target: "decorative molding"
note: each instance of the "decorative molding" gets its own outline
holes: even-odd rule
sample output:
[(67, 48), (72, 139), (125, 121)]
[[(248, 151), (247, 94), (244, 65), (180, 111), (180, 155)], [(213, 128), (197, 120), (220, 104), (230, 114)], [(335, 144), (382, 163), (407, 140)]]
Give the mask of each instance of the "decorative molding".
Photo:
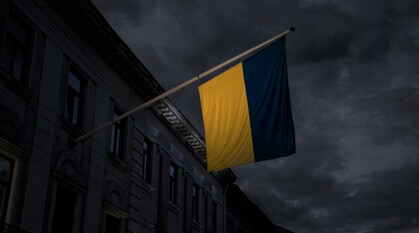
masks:
[(62, 163), (60, 167), (60, 172), (63, 173), (61, 174), (74, 182), (79, 183), (80, 178), (79, 177), (79, 171), (76, 164), (72, 160), (68, 160), (63, 163)]
[(108, 198), (109, 202), (110, 202), (117, 206), (122, 206), (123, 203), (121, 194), (116, 190), (112, 190), (109, 194)]
[(150, 229), (153, 229), (157, 226), (151, 222), (143, 217), (139, 217), (141, 218), (139, 219), (142, 224)]
[(18, 131), (15, 125), (8, 119), (4, 118), (0, 118), (0, 137), (2, 137), (12, 143), (16, 145), (20, 145), (20, 136)]
[(84, 186), (83, 186), (79, 183), (77, 183), (65, 176), (59, 171), (55, 170), (52, 173), (52, 174), (57, 181), (61, 184), (64, 185), (72, 190), (77, 193), (87, 193), (88, 191), (88, 189)]
[(206, 166), (206, 149), (204, 140), (200, 134), (196, 130), (187, 120), (179, 110), (174, 106), (170, 100), (164, 99), (158, 103), (153, 106), (153, 110), (162, 118), (168, 123), (177, 136), (191, 148), (193, 152), (202, 163)]
[(107, 184), (105, 196), (103, 203), (102, 203), (107, 213), (113, 216), (121, 219), (125, 219), (129, 217), (129, 214), (126, 212), (124, 210), (126, 206), (126, 198), (124, 198), (121, 186), (117, 183), (114, 181), (108, 181)]
[(10, 157), (14, 158), (25, 159), (29, 159), (30, 155), (30, 154), (26, 152), (17, 146), (11, 143), (7, 140), (1, 137), (0, 138), (0, 153), (1, 153)]
[(61, 176), (78, 185), (83, 185), (84, 183), (82, 179), (81, 170), (81, 165), (77, 156), (67, 149), (63, 149), (58, 151), (58, 158), (55, 165), (55, 169)]
[(129, 217), (129, 214), (126, 212), (122, 210), (118, 207), (112, 203), (108, 201), (104, 200), (102, 204), (108, 214), (112, 215), (114, 217), (122, 219), (125, 219)]
[(17, 114), (7, 107), (3, 105), (0, 105), (0, 138), (4, 138), (5, 139), (18, 147), (22, 146), (21, 145), (21, 139), (23, 138), (24, 132), (22, 124), (19, 120), (19, 118)]
[(120, 185), (114, 181), (108, 181), (107, 184), (105, 196), (105, 200), (112, 204), (121, 209), (124, 209), (126, 205), (126, 201), (123, 195), (122, 189)]

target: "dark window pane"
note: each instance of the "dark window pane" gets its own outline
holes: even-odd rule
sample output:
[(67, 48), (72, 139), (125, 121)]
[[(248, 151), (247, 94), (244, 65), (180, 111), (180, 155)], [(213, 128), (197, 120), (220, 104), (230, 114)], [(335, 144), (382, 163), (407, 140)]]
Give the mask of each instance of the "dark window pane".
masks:
[(7, 201), (9, 190), (7, 187), (0, 184), (0, 209), (2, 216), (1, 215), (2, 220), (4, 219), (7, 208)]
[(73, 124), (80, 126), (81, 124), (82, 113), (83, 107), (83, 86), (84, 84), (82, 79), (77, 76), (77, 74), (72, 71), (69, 72), (67, 83), (67, 87), (66, 106), (64, 112), (65, 117), (70, 120)]
[(0, 180), (8, 183), (10, 179), (10, 175), (12, 170), (12, 162), (2, 157), (0, 157)]
[(152, 175), (152, 153), (153, 149), (152, 148), (152, 144), (150, 140), (146, 138), (145, 139), (143, 145), (143, 178), (147, 183), (151, 183)]
[(0, 57), (0, 67), (7, 72), (10, 72), (11, 70), (11, 61), (13, 57), (14, 46), (11, 40), (9, 40), (11, 39), (6, 37), (4, 44), (4, 45), (1, 56)]
[(115, 124), (112, 128), (111, 143), (111, 152), (113, 152), (114, 154), (115, 148), (115, 141), (116, 137), (114, 136), (117, 134), (116, 130), (117, 132), (116, 126), (115, 128)]
[(195, 184), (194, 183), (192, 191), (193, 203), (192, 209), (193, 213), (193, 219), (197, 221), (198, 221), (199, 215), (199, 187)]
[(207, 231), (208, 227), (208, 197), (205, 197), (203, 198), (204, 200), (203, 213), (204, 217), (203, 215), (204, 227), (205, 231)]
[(233, 233), (233, 224), (231, 219), (229, 217), (227, 220), (226, 228), (226, 232), (229, 233)]
[(69, 117), (73, 115), (74, 97), (74, 92), (72, 88), (68, 88), (67, 91), (67, 95), (65, 111), (65, 117), (68, 119), (72, 119), (72, 117)]
[(171, 165), (170, 168), (170, 176), (171, 178), (175, 177), (175, 169), (174, 165)]
[(79, 121), (78, 115), (79, 111), (79, 98), (76, 96), (74, 96), (73, 102), (72, 119), (71, 118), (72, 123), (77, 125)]
[(148, 144), (148, 140), (146, 138), (143, 144), (143, 147), (144, 151), (148, 150), (148, 146), (149, 148)]
[(177, 204), (177, 192), (178, 174), (178, 168), (175, 164), (171, 163), (169, 172), (170, 176), (170, 191), (169, 196), (170, 200), (173, 204)]
[(114, 125), (112, 129), (112, 139), (111, 150), (115, 155), (119, 155), (120, 149), (120, 130), (119, 125)]
[(14, 63), (13, 68), (12, 76), (18, 80), (21, 80), (22, 76), (24, 59), (24, 51), (20, 48), (16, 48), (15, 51)]
[[(112, 127), (111, 144), (111, 152), (118, 157), (122, 159), (123, 159), (124, 145), (125, 126), (126, 122), (125, 120), (120, 120), (122, 121), (116, 122), (114, 123)], [(123, 113), (119, 109), (115, 108), (113, 114), (113, 120), (117, 119)]]
[(212, 219), (212, 233), (216, 233), (217, 231), (217, 204), (214, 200), (213, 202), (213, 206)]
[(9, 18), (8, 21), (7, 29), (8, 31), (17, 41), (18, 42), (23, 45), (26, 44), (28, 35), (28, 31), (24, 25), (20, 23), (15, 21), (13, 18)]
[(72, 233), (74, 214), (74, 208), (76, 204), (76, 199), (77, 197), (75, 193), (60, 185), (57, 186), (55, 205), (53, 221), (52, 226), (52, 233)]
[(0, 68), (7, 72), (10, 76), (18, 80), (24, 80), (25, 71), (27, 64), (26, 64), (28, 59), (27, 56), (29, 54), (29, 50), (30, 46), (28, 38), (30, 33), (27, 26), (22, 23), (21, 20), (16, 20), (15, 17), (17, 16), (11, 13), (11, 17), (9, 17), (7, 22), (4, 43), (0, 57)]
[(76, 93), (80, 93), (81, 89), (81, 80), (75, 76), (71, 71), (68, 78), (68, 85), (73, 88)]
[(114, 217), (108, 214), (106, 216), (106, 220), (105, 233), (118, 233), (120, 232), (121, 220), (121, 219)]
[(0, 157), (0, 216), (2, 221), (4, 221), (6, 215), (10, 188), (12, 177), (14, 163), (13, 161), (8, 159), (1, 156)]

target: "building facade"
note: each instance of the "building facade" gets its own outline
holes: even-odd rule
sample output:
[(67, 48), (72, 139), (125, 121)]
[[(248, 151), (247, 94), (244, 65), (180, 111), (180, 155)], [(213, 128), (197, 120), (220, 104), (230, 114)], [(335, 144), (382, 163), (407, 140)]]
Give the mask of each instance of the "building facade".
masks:
[[(229, 231), (228, 219), (235, 219), (227, 197), (239, 187), (233, 186), (235, 178), (231, 170), (207, 174), (205, 167), (205, 144), (203, 139), (169, 100), (163, 100), (146, 110), (135, 114), (77, 143), (74, 139), (156, 96), (164, 91), (135, 55), (117, 35), (89, 0), (64, 0), (60, 1), (44, 0), (0, 0), (0, 201), (1, 227), (11, 232), (75, 233), (80, 232), (116, 233), (129, 232), (215, 233), (228, 232), (268, 232), (253, 228), (237, 227)], [(259, 216), (249, 215), (249, 224), (259, 224)], [(266, 224), (272, 224), (263, 214)], [(243, 199), (248, 206), (252, 203), (247, 199)], [(284, 232), (278, 228), (270, 232)]]
[(238, 186), (234, 184), (230, 184), (227, 188), (226, 205), (226, 220), (225, 233), (260, 233), (269, 232), (288, 233), (292, 233), (292, 231), (276, 225), (271, 222), (267, 217), (260, 209), (260, 208), (250, 201), (248, 198)]

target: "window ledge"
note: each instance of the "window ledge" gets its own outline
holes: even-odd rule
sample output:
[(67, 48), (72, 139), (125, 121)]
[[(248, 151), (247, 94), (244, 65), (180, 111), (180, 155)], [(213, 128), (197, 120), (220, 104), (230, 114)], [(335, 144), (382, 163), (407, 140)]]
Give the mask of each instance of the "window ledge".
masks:
[(25, 99), (27, 99), (31, 97), (34, 97), (34, 93), (29, 89), (20, 81), (13, 78), (7, 73), (0, 69), (0, 82), (4, 84), (7, 88), (12, 90), (13, 91), (21, 97)]
[(193, 219), (192, 222), (194, 224), (192, 224), (194, 228), (198, 229), (198, 231), (201, 227), (201, 225), (197, 220)]
[(182, 210), (169, 200), (169, 209), (171, 209), (175, 214), (179, 215), (179, 214), (181, 211)]
[(66, 186), (71, 187), (74, 191), (82, 193), (87, 193), (88, 191), (88, 189), (81, 184), (77, 182), (79, 182), (80, 181), (76, 181), (63, 174), (59, 171), (58, 170), (54, 170), (52, 173), (52, 174), (56, 180), (58, 180), (61, 184), (65, 184)]
[(152, 185), (141, 179), (142, 183), (141, 187), (144, 189), (142, 190), (144, 190), (150, 194), (156, 190), (156, 188), (152, 186)]
[(13, 155), (14, 158), (26, 159), (30, 158), (30, 154), (23, 150), (19, 147), (11, 143), (7, 140), (1, 137), (0, 138), (0, 152), (4, 154), (9, 154)]
[(141, 223), (145, 226), (150, 229), (155, 229), (156, 225), (152, 223), (152, 222), (145, 218), (140, 216), (139, 221)]
[(103, 207), (106, 209), (107, 213), (113, 216), (114, 217), (121, 219), (127, 219), (129, 216), (130, 215), (119, 207), (112, 203), (112, 202), (106, 200), (102, 202)]
[(127, 173), (129, 169), (129, 165), (126, 162), (119, 158), (114, 153), (110, 152), (108, 152), (108, 156), (107, 157), (108, 161), (121, 170), (125, 173)]
[(76, 125), (75, 125), (68, 119), (64, 116), (62, 115), (61, 117), (61, 121), (64, 129), (66, 129), (72, 137), (76, 138), (81, 136), (85, 134), (87, 132), (80, 127)]

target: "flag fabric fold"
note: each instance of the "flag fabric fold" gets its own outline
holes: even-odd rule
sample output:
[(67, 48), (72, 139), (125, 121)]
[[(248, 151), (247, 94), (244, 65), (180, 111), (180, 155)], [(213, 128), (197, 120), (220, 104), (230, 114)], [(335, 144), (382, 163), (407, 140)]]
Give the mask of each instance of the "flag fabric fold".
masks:
[(295, 153), (295, 136), (290, 103), (285, 46), (285, 36), (264, 48), (242, 62), (236, 65), (212, 79), (199, 86), (199, 91), (203, 117), (206, 141), (208, 171), (213, 171), (249, 163), (287, 156)]

